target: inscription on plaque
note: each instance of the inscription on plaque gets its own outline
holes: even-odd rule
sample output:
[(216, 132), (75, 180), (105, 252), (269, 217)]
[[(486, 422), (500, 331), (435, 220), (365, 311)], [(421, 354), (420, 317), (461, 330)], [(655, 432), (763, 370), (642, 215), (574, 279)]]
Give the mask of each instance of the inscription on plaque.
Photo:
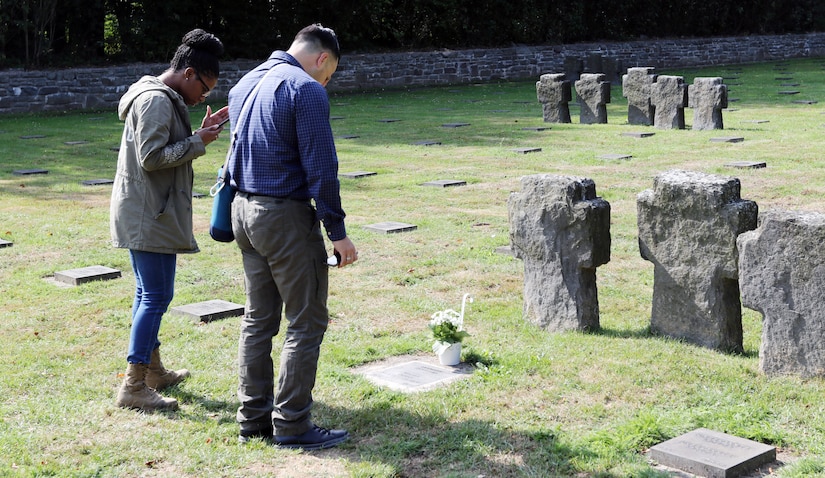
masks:
[(716, 478), (728, 478), (737, 477), (762, 465), (776, 460), (776, 447), (710, 430), (701, 428), (651, 447), (649, 456), (660, 464), (705, 477)]
[(373, 383), (401, 392), (417, 392), (432, 389), (462, 378), (468, 377), (470, 373), (460, 368), (439, 366), (420, 361), (411, 361), (392, 366), (363, 372), (364, 376)]

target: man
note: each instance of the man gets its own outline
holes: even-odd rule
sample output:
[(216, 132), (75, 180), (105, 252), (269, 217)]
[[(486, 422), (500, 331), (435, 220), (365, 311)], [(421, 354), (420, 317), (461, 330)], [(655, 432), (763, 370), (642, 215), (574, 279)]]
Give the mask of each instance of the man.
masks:
[[(275, 51), (266, 61), (244, 76), (228, 93), (233, 143), (228, 165), (232, 184), (238, 191), (232, 205), (233, 232), (242, 254), (245, 277), (246, 311), (241, 327), (239, 343), (239, 407), (237, 416), (242, 444), (252, 438), (271, 440), (278, 446), (311, 450), (335, 446), (348, 438), (348, 431), (324, 429), (311, 422), (312, 390), (314, 386), (321, 343), (328, 325), (328, 274), (327, 255), (320, 227), (321, 221), (342, 267), (354, 263), (358, 256), (355, 245), (347, 238), (339, 191), (337, 158), (329, 120), (329, 103), (325, 88), (337, 68), (340, 54), (337, 38), (333, 30), (312, 24), (300, 31), (287, 51)], [(271, 353), (273, 337), (279, 332), (282, 307), (288, 324), (281, 356), (277, 390), (273, 393), (274, 375)]]

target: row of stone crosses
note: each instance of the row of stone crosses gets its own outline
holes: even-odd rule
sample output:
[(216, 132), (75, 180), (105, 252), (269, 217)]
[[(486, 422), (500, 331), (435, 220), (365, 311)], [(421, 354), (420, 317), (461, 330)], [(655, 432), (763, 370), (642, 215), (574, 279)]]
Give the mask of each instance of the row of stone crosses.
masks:
[[(722, 109), (727, 107), (727, 88), (721, 77), (696, 77), (692, 85), (686, 85), (682, 76), (656, 75), (653, 67), (632, 67), (622, 76), (623, 95), (628, 100), (628, 123), (632, 125), (652, 125), (661, 129), (685, 129), (684, 107), (693, 108), (693, 130), (723, 129)], [(607, 124), (607, 112), (606, 105), (611, 99), (611, 84), (604, 73), (583, 73), (574, 84), (580, 106), (580, 124)], [(554, 123), (571, 123), (568, 103), (572, 100), (571, 83), (564, 73), (542, 74), (536, 85), (538, 101), (542, 104), (544, 121)]]
[[(740, 180), (731, 177), (673, 169), (655, 176), (653, 188), (637, 195), (638, 240), (641, 257), (655, 265), (650, 328), (653, 333), (726, 352), (743, 353), (742, 304), (763, 314), (763, 326), (759, 358), (760, 372), (771, 375), (792, 374), (807, 377), (825, 375), (825, 217), (822, 213), (775, 210), (759, 213), (756, 202), (740, 199)], [(550, 331), (595, 330), (600, 328), (596, 268), (610, 261), (610, 204), (596, 195), (596, 185), (592, 179), (542, 174), (522, 177), (522, 191), (511, 193), (508, 202), (512, 254), (524, 262), (524, 316), (526, 320)]]

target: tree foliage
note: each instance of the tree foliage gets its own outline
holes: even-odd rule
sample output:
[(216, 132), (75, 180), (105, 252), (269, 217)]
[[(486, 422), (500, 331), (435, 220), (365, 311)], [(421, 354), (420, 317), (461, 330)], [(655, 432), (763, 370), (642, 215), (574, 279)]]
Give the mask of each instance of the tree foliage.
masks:
[(0, 0), (0, 67), (20, 66), (35, 67), (139, 61), (167, 62), (184, 33), (198, 26), (216, 34), (224, 42), (228, 58), (262, 58), (275, 48), (285, 48), (296, 31), (311, 23), (320, 22), (337, 30), (345, 52), (398, 51), (416, 49), (494, 47), (516, 44), (536, 44), (652, 38), (798, 33), (825, 29), (825, 4), (819, 0), (751, 0), (743, 2), (724, 0), (684, 0), (680, 2), (662, 2), (658, 0), (629, 0), (618, 2), (587, 0), (568, 1), (556, 0), (441, 0), (319, 0), (315, 2), (297, 2), (293, 0), (175, 0)]

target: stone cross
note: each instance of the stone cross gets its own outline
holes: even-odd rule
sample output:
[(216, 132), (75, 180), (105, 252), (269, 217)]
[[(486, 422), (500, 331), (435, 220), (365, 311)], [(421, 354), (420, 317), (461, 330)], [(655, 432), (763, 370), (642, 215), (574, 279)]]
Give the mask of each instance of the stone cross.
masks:
[(572, 98), (570, 81), (565, 80), (565, 74), (544, 74), (536, 84), (538, 101), (542, 104), (543, 110), (543, 118), (545, 122), (558, 123), (571, 123), (569, 108), (568, 103)]
[(651, 85), (656, 81), (657, 76), (654, 72), (655, 68), (649, 67), (635, 67), (627, 69), (627, 74), (623, 75), (622, 79), (623, 91), (623, 96), (627, 98), (628, 106), (628, 123), (634, 125), (654, 125), (654, 108), (651, 102)]
[(512, 254), (524, 262), (524, 319), (550, 331), (579, 330), (594, 330), (600, 328), (596, 272), (597, 267), (608, 262), (610, 258), (610, 204), (596, 195), (595, 183), (590, 179), (542, 174), (526, 176), (521, 179), (522, 191), (511, 193), (508, 202)]
[(683, 339), (705, 347), (732, 352), (743, 352), (741, 313), (738, 279), (738, 256), (736, 238), (742, 233), (756, 227), (758, 209), (756, 202), (740, 199), (740, 182), (737, 178), (694, 172), (673, 170), (656, 175), (653, 189), (639, 193), (637, 200), (640, 256), (654, 264), (654, 278), (651, 320), (651, 330), (662, 335)]
[(580, 124), (607, 124), (607, 115), (606, 104), (610, 102), (610, 83), (604, 79), (607, 77), (603, 74), (583, 73), (578, 81), (575, 82), (575, 86), (579, 100), (580, 106)]
[(740, 273), (739, 277), (743, 303), (746, 307), (759, 311), (763, 316), (762, 338), (759, 356), (759, 368), (763, 373), (771, 375), (796, 374), (804, 377), (825, 376), (825, 309), (822, 302), (825, 285), (825, 228), (825, 213), (796, 212), (776, 210), (759, 215), (759, 229), (742, 234), (738, 239)]
[(661, 129), (685, 129), (684, 112), (684, 108), (688, 105), (687, 90), (687, 85), (684, 84), (684, 78), (679, 76), (673, 76), (661, 75), (657, 77), (656, 82), (651, 85), (651, 102), (655, 110), (654, 117), (654, 126)]
[(579, 79), (584, 67), (583, 66), (583, 61), (579, 57), (569, 56), (564, 57), (564, 66), (566, 79), (569, 81), (575, 81)]
[(727, 87), (720, 76), (712, 78), (694, 78), (694, 84), (689, 86), (688, 90), (689, 102), (689, 107), (693, 108), (694, 112), (692, 129), (697, 130), (702, 130), (723, 129), (723, 124), (722, 109), (727, 107)]

